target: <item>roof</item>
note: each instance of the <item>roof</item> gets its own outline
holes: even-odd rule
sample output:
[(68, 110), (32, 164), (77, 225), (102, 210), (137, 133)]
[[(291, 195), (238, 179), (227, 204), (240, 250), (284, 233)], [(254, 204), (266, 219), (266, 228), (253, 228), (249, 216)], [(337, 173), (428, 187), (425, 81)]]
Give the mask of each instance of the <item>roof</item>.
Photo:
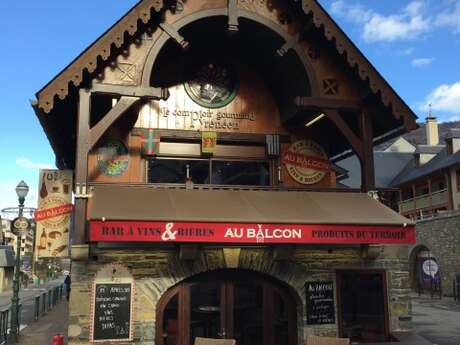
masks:
[[(426, 132), (426, 123), (418, 123), (418, 128), (400, 136), (415, 146), (421, 145), (425, 145), (427, 143)], [(440, 143), (443, 143), (450, 135), (451, 130), (454, 129), (454, 133), (460, 133), (460, 121), (456, 121), (452, 122), (443, 122), (438, 124), (439, 140)], [(385, 150), (393, 144), (399, 137), (390, 140), (385, 142), (375, 147), (376, 150), (381, 151)]]
[[(163, 0), (142, 0), (114, 25), (44, 87), (37, 94), (37, 106), (48, 114), (54, 107), (56, 98), (65, 99), (69, 93), (69, 85), (80, 86), (85, 72), (90, 74), (95, 73), (99, 64), (106, 62), (113, 52), (112, 45), (118, 49), (124, 44), (126, 39), (135, 35), (141, 27), (140, 23), (146, 24), (152, 20), (154, 12), (163, 12), (168, 8)], [(303, 0), (301, 8), (306, 15), (312, 15), (313, 22), (316, 27), (323, 29), (325, 38), (333, 44), (339, 55), (345, 56), (347, 62), (351, 68), (356, 68), (360, 78), (364, 81), (368, 81), (368, 85), (374, 94), (378, 96), (384, 105), (390, 107), (396, 119), (403, 119), (406, 128), (413, 128), (416, 116), (413, 112), (365, 57), (316, 0)], [(158, 25), (157, 22), (151, 25)], [(297, 0), (288, 0), (295, 2)]]
[(445, 148), (445, 145), (418, 145), (415, 151), (415, 153), (424, 154), (431, 154), (435, 155)]
[(14, 251), (12, 246), (2, 246), (4, 245), (0, 246), (0, 267), (14, 267), (15, 263), (15, 256)]
[(122, 220), (184, 222), (209, 222), (293, 224), (324, 224), (401, 225), (411, 223), (410, 221), (364, 193), (263, 191), (227, 190), (200, 190), (141, 188), (135, 188), (127, 186), (107, 186), (99, 185), (94, 187), (92, 206), (89, 214), (91, 220)]
[[(375, 180), (376, 188), (383, 189), (392, 187), (392, 182), (399, 173), (406, 167), (409, 162), (413, 160), (413, 154), (405, 152), (392, 152), (374, 151), (374, 160)], [(361, 188), (361, 173), (360, 164), (358, 159), (355, 155), (336, 163), (337, 165), (347, 170), (349, 176), (340, 182), (350, 188)]]
[(459, 138), (460, 138), (460, 128), (451, 128), (448, 132), (446, 138), (446, 139)]
[(419, 167), (415, 167), (415, 160), (409, 162), (405, 168), (395, 179), (392, 183), (392, 186), (399, 186), (410, 181), (426, 176), (460, 163), (460, 151), (448, 156), (445, 148), (428, 162)]

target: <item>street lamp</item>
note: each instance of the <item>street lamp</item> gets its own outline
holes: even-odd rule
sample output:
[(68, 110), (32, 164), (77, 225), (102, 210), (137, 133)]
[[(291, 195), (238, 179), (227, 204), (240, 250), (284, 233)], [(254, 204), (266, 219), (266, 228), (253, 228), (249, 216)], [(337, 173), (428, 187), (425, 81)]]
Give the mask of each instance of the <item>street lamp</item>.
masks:
[(11, 322), (9, 342), (13, 343), (18, 342), (19, 326), (19, 310), (20, 266), (21, 236), (29, 229), (29, 221), (23, 216), (24, 204), (29, 188), (25, 182), (21, 181), (15, 189), (19, 202), (18, 216), (12, 223), (12, 232), (17, 236), (16, 241), (16, 252), (15, 271), (13, 285), (13, 293), (11, 307)]

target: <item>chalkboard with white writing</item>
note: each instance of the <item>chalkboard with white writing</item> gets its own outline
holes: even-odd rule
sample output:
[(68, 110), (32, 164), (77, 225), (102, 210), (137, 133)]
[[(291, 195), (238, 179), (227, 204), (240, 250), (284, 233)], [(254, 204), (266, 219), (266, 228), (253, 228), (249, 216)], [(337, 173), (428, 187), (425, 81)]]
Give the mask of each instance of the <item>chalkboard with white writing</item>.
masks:
[(125, 341), (130, 340), (131, 328), (131, 306), (132, 284), (96, 283), (95, 290), (95, 295), (93, 319), (93, 341), (103, 341), (107, 340), (116, 341)]
[(309, 325), (335, 324), (334, 288), (333, 282), (306, 282), (305, 286), (306, 292), (306, 299), (307, 307), (306, 305), (307, 323)]

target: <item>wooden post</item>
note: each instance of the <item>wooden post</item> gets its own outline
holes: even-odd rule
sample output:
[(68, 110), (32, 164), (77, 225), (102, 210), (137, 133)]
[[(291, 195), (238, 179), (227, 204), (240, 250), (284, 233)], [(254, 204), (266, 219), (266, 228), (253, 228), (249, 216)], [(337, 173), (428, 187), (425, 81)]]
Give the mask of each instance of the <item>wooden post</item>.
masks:
[(433, 204), (432, 195), (432, 191), (431, 178), (428, 178), (427, 184), (428, 186), (429, 202), (430, 211), (432, 211)]
[(362, 185), (361, 187), (363, 192), (367, 192), (375, 189), (375, 180), (374, 161), (373, 142), (373, 138), (372, 119), (369, 110), (365, 108), (360, 115), (360, 129), (362, 142), (363, 152), (363, 157), (361, 161), (361, 177)]
[(454, 210), (453, 191), (451, 177), (450, 170), (451, 169), (447, 168), (445, 170), (445, 178), (447, 179), (446, 183), (448, 196), (448, 210), (450, 211)]
[[(80, 89), (79, 96), (80, 94), (79, 103), (78, 116), (77, 139), (76, 165), (75, 170), (75, 192), (78, 196), (82, 191), (82, 188), (86, 188), (87, 184), (88, 170), (88, 156), (90, 140), (90, 123), (91, 101), (91, 95), (90, 90)], [(86, 244), (86, 214), (87, 200), (84, 198), (75, 197), (75, 229), (73, 241), (73, 244), (77, 245)]]

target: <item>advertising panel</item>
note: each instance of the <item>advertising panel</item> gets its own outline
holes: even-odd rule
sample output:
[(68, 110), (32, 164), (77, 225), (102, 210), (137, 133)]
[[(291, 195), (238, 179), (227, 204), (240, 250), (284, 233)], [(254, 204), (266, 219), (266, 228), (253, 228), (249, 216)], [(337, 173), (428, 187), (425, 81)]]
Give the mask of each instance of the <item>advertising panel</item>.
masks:
[(68, 256), (71, 215), (73, 210), (72, 199), (72, 171), (68, 170), (40, 170), (39, 185), (38, 206), (35, 215), (35, 219), (37, 224), (36, 233), (35, 251), (37, 258), (58, 257), (63, 257)]

